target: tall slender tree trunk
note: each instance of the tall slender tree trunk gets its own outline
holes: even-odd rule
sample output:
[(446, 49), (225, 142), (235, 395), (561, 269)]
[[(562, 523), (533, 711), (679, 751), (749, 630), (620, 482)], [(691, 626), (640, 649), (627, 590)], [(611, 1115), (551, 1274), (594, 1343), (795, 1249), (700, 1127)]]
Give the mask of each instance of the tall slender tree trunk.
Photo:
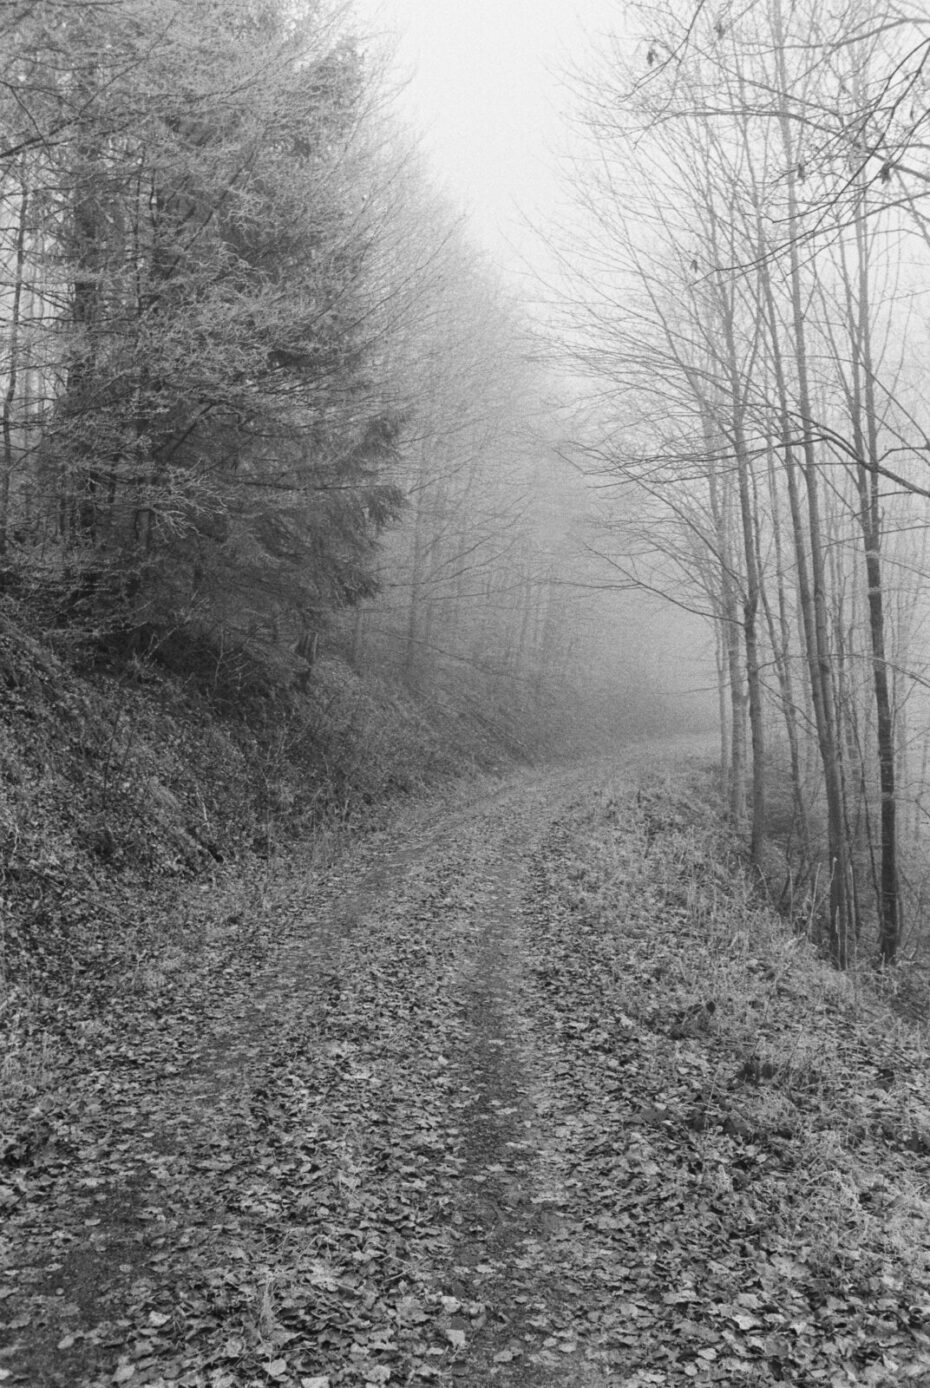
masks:
[[(806, 872), (810, 865), (810, 847), (806, 805), (804, 800), (798, 716), (794, 678), (791, 666), (791, 624), (789, 619), (785, 577), (784, 543), (776, 477), (776, 461), (774, 449), (768, 449), (767, 478), (775, 561), (775, 576), (777, 599), (777, 611), (772, 607), (763, 584), (761, 593), (778, 682), (789, 755), (789, 770), (793, 811), (793, 823), (800, 847), (802, 869)], [(761, 537), (757, 532), (757, 544), (761, 551)]]
[(884, 591), (881, 560), (882, 522), (879, 488), (879, 451), (874, 362), (872, 356), (869, 236), (864, 207), (855, 227), (858, 270), (856, 317), (854, 331), (852, 424), (857, 457), (856, 478), (859, 501), (858, 515), (863, 543), (876, 722), (880, 800), (879, 954), (883, 962), (891, 964), (895, 959), (899, 948), (901, 928), (898, 866), (895, 729), (886, 653)]
[(730, 780), (730, 729), (731, 715), (728, 699), (729, 685), (726, 656), (726, 618), (722, 615), (718, 615), (714, 628), (715, 640), (715, 659), (717, 682), (718, 719), (720, 738), (720, 782), (723, 793), (728, 795)]
[[(741, 532), (744, 587), (741, 606), (751, 757), (749, 840), (750, 862), (761, 872), (765, 832), (766, 780), (764, 723), (759, 634), (760, 593), (760, 571), (756, 542), (752, 467), (746, 435), (746, 394), (751, 371), (738, 355), (732, 282), (719, 274), (713, 282), (713, 302), (722, 332), (725, 400), (720, 403), (727, 416), (725, 426), (735, 463), (737, 502)], [(708, 204), (707, 215), (712, 263), (716, 265), (733, 260), (735, 251), (732, 243), (721, 246), (721, 229), (715, 209)], [(757, 339), (750, 343), (750, 358), (755, 355)]]
[[(20, 342), (27, 225), (29, 206), (29, 192), (26, 180), (26, 162), (24, 157), (21, 162), (19, 209), (16, 230), (13, 292), (9, 310), (7, 383), (2, 406), (2, 439), (3, 457), (0, 478), (0, 556), (7, 552), (12, 479), (16, 464), (13, 436), (20, 359)], [(24, 418), (21, 424), (21, 433), (25, 427)]]
[(855, 936), (850, 859), (848, 850), (834, 692), (831, 671), (825, 563), (816, 452), (813, 432), (799, 244), (800, 223), (796, 183), (799, 160), (790, 113), (781, 0), (772, 0), (772, 8), (781, 131), (787, 204), (788, 276), (803, 461), (801, 465), (807, 494), (807, 519), (811, 586), (806, 615), (809, 672), (825, 791), (830, 882), (828, 932), (831, 953), (839, 968), (847, 965), (850, 940)]
[(745, 433), (743, 406), (740, 396), (740, 384), (737, 374), (732, 319), (728, 310), (724, 315), (726, 344), (731, 374), (730, 384), (731, 428), (736, 465), (738, 498), (742, 533), (746, 583), (742, 606), (742, 626), (745, 651), (747, 696), (752, 766), (750, 826), (750, 862), (761, 871), (766, 822), (766, 786), (765, 747), (758, 622), (760, 606), (760, 576), (756, 545), (749, 456)]
[(411, 563), (402, 673), (406, 685), (413, 687), (416, 683), (419, 660), (422, 648), (420, 627), (422, 614), (424, 554), (426, 542), (425, 533), (425, 499), (427, 484), (427, 465), (424, 445), (420, 452), (414, 508)]
[(732, 548), (730, 508), (727, 495), (728, 478), (721, 478), (716, 455), (717, 445), (711, 412), (705, 401), (702, 406), (702, 417), (710, 509), (714, 530), (714, 540), (721, 579), (719, 602), (721, 616), (719, 624), (721, 684), (723, 698), (729, 690), (729, 708), (721, 717), (722, 736), (728, 728), (729, 741), (721, 758), (728, 774), (724, 782), (731, 821), (738, 832), (744, 832), (746, 825), (746, 715), (747, 705), (739, 641), (740, 623), (738, 597)]

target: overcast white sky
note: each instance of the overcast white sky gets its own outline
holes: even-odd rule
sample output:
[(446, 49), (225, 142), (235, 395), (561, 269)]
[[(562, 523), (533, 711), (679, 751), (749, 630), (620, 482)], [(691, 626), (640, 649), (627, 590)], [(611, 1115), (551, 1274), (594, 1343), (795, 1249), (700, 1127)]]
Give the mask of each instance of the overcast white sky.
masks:
[(505, 269), (516, 270), (529, 242), (520, 214), (535, 222), (544, 221), (560, 194), (555, 169), (555, 151), (564, 144), (567, 94), (558, 73), (579, 60), (605, 30), (620, 24), (625, 0), (356, 0), (353, 9), (373, 31), (396, 34), (397, 72), (409, 75), (409, 84), (397, 100), (404, 117), (419, 131), (440, 183), (469, 212), (476, 237)]

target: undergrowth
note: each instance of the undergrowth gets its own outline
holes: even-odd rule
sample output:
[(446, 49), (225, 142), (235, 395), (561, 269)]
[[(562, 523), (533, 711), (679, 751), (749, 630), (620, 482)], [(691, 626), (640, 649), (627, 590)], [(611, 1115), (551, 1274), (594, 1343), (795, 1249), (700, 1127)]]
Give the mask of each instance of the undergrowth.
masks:
[(0, 600), (0, 1105), (20, 1105), (25, 1094), (41, 1092), (62, 1031), (71, 1032), (75, 1016), (98, 1014), (113, 997), (170, 989), (173, 975), (199, 964), (206, 940), (233, 920), (258, 921), (268, 915), (269, 890), (279, 868), (296, 855), (305, 867), (331, 859), (348, 831), (377, 828), (401, 803), (447, 781), (502, 762), (504, 755), (436, 702), (428, 708), (371, 675), (363, 679), (334, 653), (323, 654), (299, 690), (276, 681), (271, 670), (168, 633), (125, 649), (76, 643), (72, 631), (51, 629), (45, 612), (7, 593)]
[[(888, 1322), (887, 1354), (870, 1328), (836, 1341), (845, 1366), (837, 1382), (886, 1383), (895, 1379), (895, 1338), (901, 1333), (925, 1346), (920, 1373), (930, 1372), (930, 1339), (923, 1328), (930, 1305), (930, 1103), (926, 1030), (888, 1007), (887, 984), (870, 969), (838, 972), (763, 899), (727, 829), (707, 772), (655, 777), (634, 794), (608, 789), (564, 823), (538, 865), (541, 878), (558, 905), (573, 957), (563, 950), (565, 1006), (579, 1029), (598, 1024), (636, 1047), (630, 1063), (647, 1070), (655, 1103), (624, 1117), (651, 1161), (677, 1168), (692, 1200), (706, 1201), (725, 1224), (759, 1250), (748, 1291), (772, 1307), (789, 1305), (800, 1287), (823, 1337), (830, 1307), (856, 1327), (852, 1305), (885, 1305)], [(598, 1004), (587, 1023), (584, 996), (573, 997), (579, 934), (584, 941), (584, 975), (600, 979)], [(596, 1073), (602, 1057), (592, 1056), (592, 1086), (609, 1092), (613, 1075)]]

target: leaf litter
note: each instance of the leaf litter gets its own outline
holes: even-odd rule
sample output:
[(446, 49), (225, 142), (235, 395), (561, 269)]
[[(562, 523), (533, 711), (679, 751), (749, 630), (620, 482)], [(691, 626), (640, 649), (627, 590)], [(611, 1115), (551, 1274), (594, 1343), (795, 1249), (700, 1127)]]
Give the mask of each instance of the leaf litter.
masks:
[(878, 1384), (930, 1380), (927, 1190), (930, 1120), (923, 1039), (855, 981), (834, 975), (755, 898), (689, 776), (652, 777), (640, 767), (596, 784), (588, 771), (525, 777), (468, 807), (437, 813), (352, 849), (329, 871), (283, 870), (261, 904), (231, 877), (204, 908), (199, 947), (154, 963), (143, 988), (107, 995), (104, 1008), (75, 1003), (44, 1085), (20, 1096), (4, 1124), (0, 1382), (46, 1388), (121, 1384), (219, 1388), (385, 1384), (576, 1386), (718, 1383)]

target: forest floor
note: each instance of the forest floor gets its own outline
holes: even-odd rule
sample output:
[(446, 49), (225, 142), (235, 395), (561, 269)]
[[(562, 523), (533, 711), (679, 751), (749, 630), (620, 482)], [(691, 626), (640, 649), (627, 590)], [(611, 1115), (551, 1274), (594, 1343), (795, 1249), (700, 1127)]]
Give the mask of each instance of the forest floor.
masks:
[(705, 770), (674, 748), (641, 747), (611, 766), (531, 773), (405, 807), (392, 826), (349, 845), (331, 866), (310, 867), (297, 852), (245, 883), (229, 865), (164, 901), (152, 894), (149, 944), (133, 935), (134, 967), (118, 990), (82, 982), (63, 1025), (4, 1061), (0, 1382), (38, 1388), (179, 1384), (187, 1388), (330, 1388), (371, 1384), (578, 1388), (692, 1384), (930, 1384), (930, 1095), (925, 1032), (894, 1013), (863, 975), (837, 976), (758, 899), (731, 855)]

